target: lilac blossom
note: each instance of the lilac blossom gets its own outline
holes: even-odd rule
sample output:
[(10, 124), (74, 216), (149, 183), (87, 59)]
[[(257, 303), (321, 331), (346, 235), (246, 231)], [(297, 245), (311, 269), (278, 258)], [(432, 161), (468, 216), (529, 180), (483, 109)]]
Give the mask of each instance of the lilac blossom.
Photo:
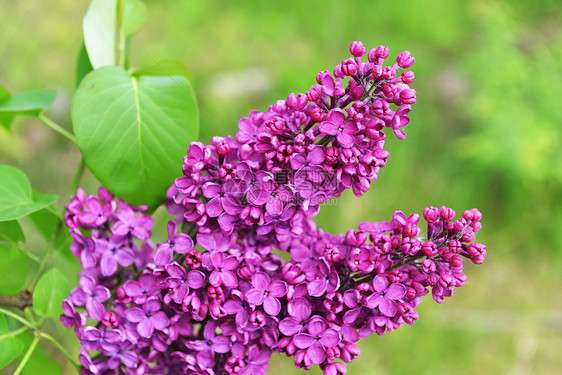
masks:
[(278, 298), (283, 297), (287, 292), (287, 286), (285, 282), (280, 280), (276, 280), (272, 282), (270, 278), (266, 273), (258, 272), (252, 278), (252, 284), (253, 288), (246, 293), (246, 300), (251, 304), (255, 306), (259, 306), (263, 304), (263, 307), (266, 313), (274, 316), (278, 314), (282, 308)]
[[(390, 221), (359, 224), (359, 229), (335, 236), (318, 228), (312, 219), (319, 211), (321, 203), (338, 197), (350, 188), (357, 197), (367, 192), (390, 157), (384, 147), (388, 132), (402, 139), (417, 92), (408, 86), (414, 81), (414, 72), (398, 70), (411, 67), (415, 59), (407, 52), (400, 53), (394, 65), (384, 66), (390, 50), (382, 45), (369, 51), (358, 41), (350, 45), (351, 56), (332, 70), (318, 73), (315, 84), (305, 93), (290, 94), (286, 100), (278, 100), (264, 112), (254, 111), (240, 121), (236, 137), (213, 137), (207, 145), (193, 141), (183, 159), (182, 174), (168, 190), (166, 207), (174, 219), (168, 223), (168, 240), (158, 244), (151, 242), (152, 219), (144, 213), (148, 207), (131, 207), (101, 187), (96, 198), (79, 189), (66, 206), (65, 220), (74, 241), (70, 250), (81, 262), (80, 284), (63, 303), (62, 323), (74, 330), (82, 345), (79, 358), (84, 375), (111, 373), (144, 374), (176, 373), (197, 374), (265, 374), (272, 352), (280, 352), (293, 357), (296, 368), (310, 369), (315, 363), (328, 375), (345, 374), (345, 365), (359, 355), (357, 341), (374, 333), (381, 335), (418, 319), (416, 308), (427, 293), (440, 303), (466, 282), (462, 258), (481, 264), (487, 253), (484, 245), (473, 242), (482, 225), (479, 210), (466, 210), (457, 221), (453, 209), (430, 207), (423, 211), (428, 230), (421, 227), (419, 215), (396, 211)], [(276, 251), (287, 252), (291, 259), (285, 261)]]

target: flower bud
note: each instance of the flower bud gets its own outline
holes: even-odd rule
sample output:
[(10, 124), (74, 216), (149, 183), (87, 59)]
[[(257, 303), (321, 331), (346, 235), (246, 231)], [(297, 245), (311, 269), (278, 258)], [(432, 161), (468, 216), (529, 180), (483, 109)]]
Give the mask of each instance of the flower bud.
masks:
[(453, 219), (455, 215), (455, 211), (450, 208), (445, 207), (447, 206), (442, 206), (439, 211), (440, 216), (443, 220), (448, 221), (452, 220)]
[(102, 319), (102, 323), (105, 327), (110, 328), (115, 328), (119, 325), (117, 316), (114, 312), (110, 311), (106, 311), (103, 315)]
[(375, 51), (375, 55), (377, 58), (386, 59), (389, 55), (389, 48), (381, 45), (377, 47)]
[(399, 53), (396, 59), (396, 60), (398, 64), (401, 68), (407, 68), (411, 67), (414, 63), (415, 62), (415, 58), (411, 56), (409, 51), (404, 51), (400, 53)]
[(364, 47), (362, 42), (358, 41), (353, 41), (350, 46), (350, 50), (351, 54), (355, 57), (359, 57), (363, 56), (366, 52), (366, 48)]
[(428, 257), (432, 257), (436, 255), (438, 252), (437, 246), (431, 241), (426, 241), (422, 246), (422, 251), (424, 255)]
[(416, 91), (412, 89), (407, 89), (400, 91), (400, 99), (403, 104), (414, 104), (416, 101)]
[(310, 114), (310, 118), (315, 122), (317, 123), (322, 122), (325, 118), (326, 114), (324, 110), (318, 107), (312, 110)]
[(408, 84), (409, 84), (413, 83), (415, 79), (415, 75), (413, 71), (403, 71), (401, 75), (401, 79), (403, 83)]
[(227, 140), (223, 140), (219, 142), (216, 147), (217, 154), (221, 156), (225, 156), (230, 150), (230, 145)]

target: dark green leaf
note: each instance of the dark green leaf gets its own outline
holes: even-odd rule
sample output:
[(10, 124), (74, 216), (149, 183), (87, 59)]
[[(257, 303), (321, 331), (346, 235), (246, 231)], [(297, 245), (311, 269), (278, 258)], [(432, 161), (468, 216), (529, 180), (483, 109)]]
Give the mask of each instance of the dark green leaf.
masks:
[(37, 115), (49, 107), (54, 101), (56, 97), (56, 92), (51, 90), (45, 90), (41, 91), (32, 91), (19, 93), (6, 97), (0, 101), (0, 115), (8, 116), (21, 115), (28, 115), (35, 116)]
[(147, 10), (146, 6), (142, 1), (138, 0), (126, 0), (122, 27), (125, 36), (129, 36), (140, 30), (145, 23), (147, 18)]
[(105, 67), (89, 74), (80, 85), (75, 94), (72, 107), (72, 118), (76, 137), (87, 166), (100, 181), (105, 186), (116, 195), (134, 205), (146, 204), (154, 206), (165, 200), (167, 188), (181, 172), (182, 159), (191, 141), (197, 140), (199, 128), (199, 113), (191, 86), (185, 77), (175, 76), (168, 77), (152, 76), (133, 77), (119, 67)]
[(19, 223), (15, 220), (0, 222), (0, 239), (10, 242), (14, 243), (21, 242), (25, 243), (26, 239), (24, 234)]
[(8, 247), (0, 245), (0, 294), (7, 295), (13, 295), (17, 294), (24, 289), (30, 270), (30, 264), (29, 257), (20, 248), (14, 247)]
[(70, 288), (65, 275), (60, 270), (53, 268), (46, 272), (39, 280), (33, 294), (33, 308), (36, 313), (43, 316), (58, 317), (63, 313), (62, 306), (63, 299), (67, 298), (70, 292)]
[(94, 70), (88, 56), (85, 46), (83, 42), (80, 49), (77, 60), (76, 71), (76, 82), (75, 87), (77, 87), (85, 76), (91, 71)]
[(3, 314), (0, 313), (0, 369), (6, 366), (19, 356), (22, 353), (24, 345), (23, 341), (17, 337), (13, 336), (7, 336), (10, 332), (7, 321)]
[(0, 165), (0, 221), (7, 221), (17, 219), (39, 210), (55, 202), (59, 196), (52, 194), (32, 194), (31, 186), (25, 174), (16, 168), (8, 165)]
[[(51, 359), (44, 353), (40, 346), (37, 346), (34, 350), (22, 372), (23, 375), (35, 375), (39, 374), (46, 375), (60, 375), (61, 371), (60, 367)], [(33, 339), (30, 334), (22, 334), (20, 337), (24, 343), (26, 351), (28, 349)]]
[(183, 76), (191, 80), (192, 76), (190, 71), (180, 60), (174, 59), (162, 59), (164, 60), (154, 61), (155, 64), (144, 67), (136, 69), (132, 72), (133, 76), (137, 77), (146, 76)]
[(115, 64), (116, 35), (116, 22), (117, 0), (92, 0), (83, 21), (83, 32), (85, 45), (91, 64), (95, 70), (103, 66), (111, 65)]

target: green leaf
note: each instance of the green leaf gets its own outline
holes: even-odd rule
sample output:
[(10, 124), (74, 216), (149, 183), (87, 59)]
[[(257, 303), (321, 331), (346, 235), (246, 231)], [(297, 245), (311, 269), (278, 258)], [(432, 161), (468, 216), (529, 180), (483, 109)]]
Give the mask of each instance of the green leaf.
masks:
[(158, 61), (154, 61), (155, 64), (133, 70), (132, 75), (136, 77), (147, 76), (183, 76), (190, 80), (192, 79), (192, 75), (190, 71), (180, 60), (174, 59), (163, 59)]
[(15, 219), (10, 221), (0, 222), (0, 239), (13, 243), (21, 242), (25, 243), (26, 239), (24, 234), (19, 224)]
[(60, 220), (57, 216), (48, 210), (44, 209), (35, 212), (29, 215), (30, 220), (31, 220), (35, 227), (45, 240), (50, 241), (52, 238), (58, 223)]
[(0, 245), (0, 276), (0, 294), (7, 295), (13, 295), (17, 294), (24, 289), (30, 270), (30, 264), (29, 257), (19, 248), (14, 246), (8, 247)]
[[(0, 114), (0, 125), (4, 126), (6, 129), (10, 129), (10, 126), (14, 116), (9, 114)], [(9, 91), (7, 89), (0, 85), (0, 101), (2, 101), (9, 97), (10, 95)]]
[(59, 197), (54, 194), (32, 194), (30, 183), (25, 174), (18, 169), (8, 165), (0, 165), (0, 221), (7, 221), (17, 219), (39, 210), (55, 202)]
[(0, 369), (6, 366), (19, 356), (22, 352), (24, 347), (23, 341), (17, 337), (13, 336), (4, 336), (10, 332), (7, 321), (3, 314), (0, 313)]
[(116, 24), (117, 0), (92, 0), (83, 21), (83, 33), (85, 46), (91, 63), (94, 69), (109, 65), (115, 64), (116, 34)]
[(68, 297), (70, 290), (66, 277), (60, 270), (53, 268), (45, 273), (39, 280), (33, 294), (33, 308), (36, 313), (43, 316), (56, 317), (60, 316), (63, 312), (62, 305), (63, 300)]
[(142, 28), (146, 21), (147, 17), (147, 10), (146, 6), (142, 1), (138, 0), (126, 0), (122, 28), (125, 36), (129, 36), (135, 33)]
[(51, 105), (54, 101), (56, 97), (56, 92), (52, 90), (44, 90), (42, 91), (32, 91), (15, 94), (4, 98), (5, 99), (0, 100), (0, 115), (6, 116), (23, 115), (37, 116)]
[[(22, 375), (35, 375), (39, 374), (46, 375), (61, 375), (61, 370), (57, 363), (48, 357), (41, 348), (39, 345), (34, 350), (22, 372)], [(23, 334), (20, 336), (25, 346), (26, 351), (29, 347), (33, 339), (30, 334)]]
[(78, 145), (88, 167), (104, 186), (116, 195), (134, 205), (146, 204), (154, 206), (166, 200), (166, 190), (181, 172), (182, 160), (191, 141), (197, 140), (199, 129), (199, 114), (193, 91), (189, 82), (185, 77), (175, 76), (168, 77), (152, 76), (133, 77), (119, 67), (106, 67), (89, 73), (78, 88), (73, 99), (72, 112), (73, 125)]
[(93, 70), (93, 68), (87, 53), (85, 46), (83, 42), (80, 49), (77, 60), (76, 69), (76, 82), (75, 87), (77, 87), (85, 76), (91, 71)]

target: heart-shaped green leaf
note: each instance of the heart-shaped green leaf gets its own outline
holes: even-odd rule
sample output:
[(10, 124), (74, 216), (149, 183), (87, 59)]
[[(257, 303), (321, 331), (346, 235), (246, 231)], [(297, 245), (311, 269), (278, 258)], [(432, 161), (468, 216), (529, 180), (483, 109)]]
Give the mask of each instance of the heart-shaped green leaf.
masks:
[(45, 90), (41, 91), (32, 91), (19, 93), (6, 97), (0, 101), (0, 115), (6, 116), (23, 115), (28, 115), (35, 116), (37, 115), (49, 107), (54, 101), (56, 97), (56, 92), (52, 90)]
[(87, 166), (100, 181), (104, 185), (117, 196), (135, 205), (145, 204), (155, 206), (166, 199), (166, 190), (181, 171), (182, 160), (190, 143), (197, 139), (199, 130), (199, 113), (191, 85), (184, 76), (144, 76), (137, 78), (130, 75), (124, 70), (118, 67), (104, 67), (88, 74), (78, 88), (73, 99), (72, 116), (75, 135)]
[(77, 58), (76, 69), (75, 75), (76, 79), (75, 87), (77, 87), (85, 76), (91, 71), (93, 70), (93, 68), (87, 53), (86, 48), (84, 44), (82, 44)]
[(117, 0), (92, 0), (83, 21), (83, 33), (85, 46), (91, 63), (94, 69), (109, 65), (115, 64), (116, 34), (116, 24)]
[(30, 270), (30, 265), (28, 256), (18, 247), (8, 247), (0, 245), (0, 276), (0, 294), (9, 295), (13, 295), (17, 294), (24, 289)]
[(0, 222), (0, 240), (8, 241), (12, 243), (23, 242), (25, 243), (25, 236), (19, 223), (15, 220)]
[(60, 270), (53, 268), (45, 273), (39, 280), (33, 292), (33, 308), (36, 313), (43, 316), (57, 317), (63, 313), (62, 306), (63, 300), (68, 297), (70, 290), (66, 277)]
[(0, 221), (7, 221), (17, 219), (39, 210), (55, 202), (59, 196), (52, 194), (39, 194), (33, 193), (29, 181), (23, 172), (14, 167), (7, 165), (0, 165)]
[(146, 21), (147, 17), (147, 10), (146, 6), (142, 1), (138, 0), (126, 0), (125, 5), (125, 9), (123, 18), (122, 25), (123, 32), (125, 36), (129, 36), (140, 30)]
[(191, 72), (180, 60), (172, 59), (163, 59), (158, 61), (154, 61), (155, 64), (133, 70), (132, 75), (136, 77), (147, 76), (185, 76), (188, 80), (192, 78)]
[(19, 356), (22, 353), (24, 345), (23, 341), (17, 337), (10, 335), (10, 330), (6, 319), (3, 314), (0, 313), (0, 369), (6, 366)]

